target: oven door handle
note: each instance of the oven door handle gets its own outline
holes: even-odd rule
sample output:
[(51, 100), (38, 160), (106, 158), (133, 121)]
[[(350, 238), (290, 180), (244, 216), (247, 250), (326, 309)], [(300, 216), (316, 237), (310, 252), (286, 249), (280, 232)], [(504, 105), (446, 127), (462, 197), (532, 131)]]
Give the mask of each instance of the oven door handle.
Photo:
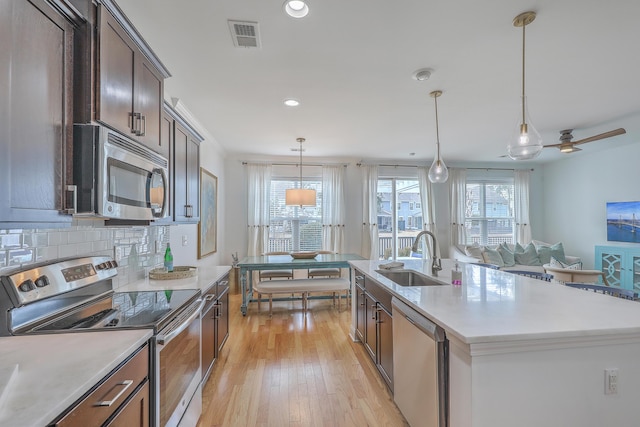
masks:
[(178, 335), (182, 332), (200, 315), (203, 308), (206, 302), (206, 299), (197, 299), (200, 303), (198, 308), (184, 321), (174, 329), (163, 335), (158, 335), (156, 339), (157, 343), (161, 345), (167, 344)]

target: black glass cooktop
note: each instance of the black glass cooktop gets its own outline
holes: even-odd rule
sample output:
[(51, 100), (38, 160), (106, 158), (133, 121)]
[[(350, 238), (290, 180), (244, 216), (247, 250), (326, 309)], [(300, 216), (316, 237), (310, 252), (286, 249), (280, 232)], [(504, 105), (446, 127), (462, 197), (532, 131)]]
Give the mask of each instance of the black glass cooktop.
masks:
[(199, 296), (199, 289), (183, 290), (144, 291), (136, 292), (117, 292), (108, 297), (81, 308), (69, 314), (36, 329), (40, 332), (63, 331), (71, 331), (125, 328), (153, 328), (158, 331), (163, 325), (175, 317), (182, 309), (186, 307)]

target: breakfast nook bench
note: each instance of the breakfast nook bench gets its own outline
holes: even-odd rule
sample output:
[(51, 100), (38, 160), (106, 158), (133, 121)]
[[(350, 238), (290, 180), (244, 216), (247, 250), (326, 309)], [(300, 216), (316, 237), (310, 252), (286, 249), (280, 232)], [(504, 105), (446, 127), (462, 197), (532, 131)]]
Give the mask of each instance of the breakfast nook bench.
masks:
[[(260, 311), (261, 294), (269, 295), (269, 315), (272, 315), (272, 298), (273, 294), (294, 294), (298, 293), (302, 294), (302, 307), (305, 312), (308, 306), (307, 301), (309, 293), (321, 292), (323, 293), (332, 292), (335, 305), (335, 297), (338, 292), (346, 292), (345, 298), (349, 298), (350, 284), (349, 279), (341, 278), (328, 278), (316, 279), (271, 280), (259, 281), (252, 289), (257, 293), (258, 309)], [(341, 306), (341, 296), (338, 294), (338, 310)]]

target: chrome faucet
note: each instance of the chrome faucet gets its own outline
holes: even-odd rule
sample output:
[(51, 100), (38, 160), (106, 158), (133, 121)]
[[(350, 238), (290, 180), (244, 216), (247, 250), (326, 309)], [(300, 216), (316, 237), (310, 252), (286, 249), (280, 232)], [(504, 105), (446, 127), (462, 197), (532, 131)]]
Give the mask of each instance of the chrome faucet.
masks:
[(416, 236), (413, 244), (411, 248), (412, 252), (417, 252), (420, 239), (423, 235), (427, 235), (431, 236), (432, 240), (432, 263), (431, 268), (433, 276), (437, 276), (438, 271), (442, 270), (441, 263), (440, 259), (437, 256), (437, 241), (436, 237), (431, 231), (423, 230)]

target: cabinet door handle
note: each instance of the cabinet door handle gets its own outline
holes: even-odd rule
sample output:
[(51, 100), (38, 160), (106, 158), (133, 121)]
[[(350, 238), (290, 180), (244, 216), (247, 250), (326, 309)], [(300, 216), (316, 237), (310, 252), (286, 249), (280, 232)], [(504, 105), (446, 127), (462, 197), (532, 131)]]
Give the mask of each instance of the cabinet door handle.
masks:
[(134, 135), (139, 135), (140, 123), (140, 113), (132, 112), (134, 113), (130, 113), (131, 120), (131, 124), (130, 129), (131, 127), (131, 133), (136, 134)]
[(372, 304), (371, 307), (373, 313), (372, 315), (372, 319), (375, 320), (376, 320), (377, 314), (377, 304)]
[(95, 403), (94, 406), (110, 406), (116, 402), (127, 390), (133, 383), (133, 380), (126, 380), (124, 381), (115, 385), (118, 386), (124, 386), (122, 389), (112, 400), (108, 401), (101, 401)]
[(142, 127), (139, 133), (138, 132), (138, 136), (145, 136), (146, 132), (146, 116), (144, 115), (140, 115), (141, 119)]
[(218, 302), (215, 303), (216, 312), (215, 310), (215, 319), (220, 319), (222, 316), (221, 311), (222, 313), (222, 303), (218, 301)]
[[(64, 213), (73, 215), (77, 213), (77, 185), (67, 185), (65, 191), (69, 194), (70, 192), (71, 198), (71, 202), (69, 202), (68, 196), (65, 201), (65, 206)], [(69, 206), (68, 208), (69, 204), (73, 205), (70, 209)]]

